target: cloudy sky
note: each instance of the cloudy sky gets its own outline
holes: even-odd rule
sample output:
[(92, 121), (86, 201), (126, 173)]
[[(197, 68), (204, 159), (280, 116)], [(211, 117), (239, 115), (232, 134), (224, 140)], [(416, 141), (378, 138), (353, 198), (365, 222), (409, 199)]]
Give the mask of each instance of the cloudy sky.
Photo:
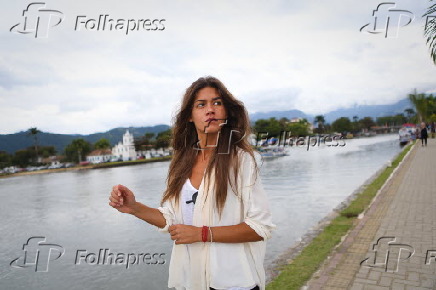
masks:
[[(396, 7), (379, 9), (376, 28), (380, 33), (368, 33), (375, 30), (373, 12), (381, 2), (377, 1), (348, 1), (342, 0), (322, 1), (251, 0), (231, 1), (178, 0), (140, 1), (45, 1), (46, 6), (28, 12), (28, 21), (25, 29), (23, 11), (32, 1), (2, 1), (0, 13), (0, 134), (9, 134), (36, 127), (45, 132), (86, 134), (105, 131), (119, 126), (147, 126), (159, 124), (171, 124), (171, 118), (186, 88), (201, 76), (212, 75), (221, 79), (231, 92), (245, 103), (249, 112), (298, 109), (311, 114), (325, 113), (334, 109), (362, 104), (388, 104), (404, 98), (415, 88), (422, 93), (436, 93), (436, 67), (431, 61), (423, 35), (425, 20), (422, 16), (429, 4), (427, 0), (410, 0), (396, 1)], [(101, 14), (115, 22), (132, 19), (130, 27), (142, 19), (166, 19), (158, 26), (164, 30), (147, 31), (142, 27), (126, 33), (126, 26), (119, 29), (91, 30)], [(31, 23), (34, 19), (40, 19), (36, 38)], [(383, 30), (388, 14), (390, 19), (387, 38)], [(361, 27), (369, 23), (361, 32)]]

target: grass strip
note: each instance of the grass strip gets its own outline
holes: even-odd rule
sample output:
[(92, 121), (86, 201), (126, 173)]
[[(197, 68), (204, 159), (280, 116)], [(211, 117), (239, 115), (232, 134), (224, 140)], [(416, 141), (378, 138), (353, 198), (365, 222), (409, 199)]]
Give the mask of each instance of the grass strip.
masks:
[(140, 164), (142, 164), (152, 162), (157, 162), (170, 160), (173, 156), (165, 156), (161, 157), (156, 157), (145, 159), (140, 159), (128, 161), (120, 162), (110, 162), (94, 164), (93, 163), (92, 168), (108, 168), (133, 165)]
[(399, 153), (390, 166), (385, 169), (360, 193), (356, 197), (347, 208), (343, 209), (336, 218), (333, 219), (330, 224), (325, 227), (321, 233), (312, 240), (290, 264), (285, 265), (280, 268), (281, 272), (274, 280), (267, 285), (266, 290), (281, 290), (300, 289), (311, 277), (318, 269), (323, 261), (327, 258), (336, 245), (340, 243), (341, 239), (353, 226), (358, 215), (364, 211), (371, 202), (374, 197), (393, 171), (412, 147), (414, 143), (408, 145)]

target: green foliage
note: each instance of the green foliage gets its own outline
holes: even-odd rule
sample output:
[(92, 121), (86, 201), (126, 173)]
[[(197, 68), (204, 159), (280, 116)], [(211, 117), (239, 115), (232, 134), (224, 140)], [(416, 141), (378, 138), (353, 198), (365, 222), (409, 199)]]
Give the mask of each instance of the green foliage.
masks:
[(141, 137), (137, 138), (136, 137), (134, 141), (135, 149), (137, 151), (149, 149), (149, 148), (146, 147), (153, 146), (153, 148), (156, 144), (156, 140), (152, 140), (155, 135), (155, 133), (146, 133)]
[(352, 132), (355, 133), (356, 133), (360, 132), (362, 128), (362, 124), (359, 120), (358, 116), (353, 116), (352, 128)]
[(30, 150), (25, 149), (23, 150), (17, 150), (12, 158), (12, 164), (19, 167), (27, 167), (30, 163), (31, 165), (31, 161), (35, 156), (34, 151), (30, 151)]
[(151, 140), (155, 135), (155, 133), (146, 133), (144, 136), (146, 140)]
[(409, 95), (409, 99), (416, 109), (418, 122), (428, 122), (429, 118), (432, 114), (436, 114), (436, 98), (431, 94), (427, 95), (422, 93), (418, 94), (415, 88), (414, 93), (410, 94)]
[(0, 151), (0, 168), (3, 168), (8, 167), (12, 165), (12, 156), (6, 152), (4, 151)]
[(308, 123), (305, 123), (299, 122), (297, 123), (289, 123), (285, 131), (290, 131), (292, 136), (299, 136), (297, 137), (307, 136), (309, 133)]
[[(436, 3), (428, 7), (427, 11), (426, 12), (423, 16), (426, 20), (426, 24), (424, 30), (424, 35), (426, 38), (426, 42), (429, 47), (430, 53), (430, 55), (432, 59), (434, 64), (436, 65), (436, 18), (430, 16), (436, 14)], [(434, 0), (429, 0), (432, 1)]]
[(391, 126), (399, 126), (409, 121), (411, 119), (406, 117), (402, 114), (398, 114), (394, 116), (392, 116), (378, 117), (376, 120), (376, 124), (379, 126), (386, 126), (384, 125)]
[[(16, 151), (14, 155), (10, 155), (3, 151), (0, 152), (0, 168), (8, 167), (11, 166), (26, 167), (30, 165), (38, 165), (37, 161), (37, 157), (36, 148), (32, 147), (28, 147), (28, 148)], [(46, 158), (50, 156), (56, 155), (56, 149), (52, 146), (40, 146), (38, 150), (39, 150), (39, 156)]]
[(373, 119), (374, 118), (369, 117), (365, 117), (358, 122), (360, 123), (362, 128), (369, 130), (372, 129), (370, 128), (376, 125)]
[(27, 135), (29, 136), (33, 136), (34, 138), (34, 145), (35, 151), (36, 153), (34, 159), (35, 157), (35, 163), (38, 156), (38, 141), (37, 136), (40, 132), (41, 133), (43, 132), (41, 131), (35, 127), (31, 127), (33, 128), (29, 128), (28, 131)]
[(300, 289), (318, 268), (321, 263), (327, 258), (332, 248), (341, 241), (341, 237), (345, 235), (351, 227), (353, 220), (339, 216), (332, 221), (330, 225), (326, 226), (322, 233), (315, 237), (309, 245), (305, 247), (301, 253), (293, 260), (291, 264), (285, 266), (285, 267), (278, 277), (268, 284), (266, 288), (268, 290), (277, 290)]
[(371, 184), (366, 187), (363, 192), (359, 194), (347, 208), (341, 211), (341, 215), (349, 217), (353, 217), (357, 216), (364, 211), (377, 193), (377, 192), (383, 185), (397, 166), (407, 153), (411, 150), (412, 146), (410, 143), (395, 159), (392, 163), (392, 166), (387, 168), (371, 182)]
[(281, 132), (285, 131), (290, 132), (292, 136), (305, 136), (309, 134), (309, 124), (307, 120), (303, 119), (298, 122), (289, 122), (289, 119), (285, 118), (278, 120), (273, 117), (268, 119), (260, 119), (256, 121), (253, 129), (257, 134), (264, 133), (268, 133), (268, 136), (262, 136), (268, 138), (275, 137), (279, 137)]
[(286, 126), (286, 124), (291, 120), (287, 119), (289, 118), (283, 117), (279, 119), (280, 126), (282, 127)]
[(156, 140), (155, 147), (156, 149), (161, 148), (166, 148), (170, 146), (172, 135), (172, 131), (173, 130), (169, 129), (168, 130), (161, 132), (157, 135)]
[(321, 134), (325, 132), (325, 117), (322, 115), (316, 115), (314, 119), (314, 126), (316, 123), (317, 127), (315, 130), (315, 132)]
[(407, 117), (408, 122), (410, 122), (412, 117), (415, 116), (416, 113), (415, 112), (412, 108), (408, 108), (404, 110), (405, 113)]
[(268, 133), (267, 138), (273, 137), (277, 137), (279, 136), (281, 131), (283, 131), (286, 125), (285, 121), (281, 123), (273, 117), (269, 119), (260, 119), (255, 122), (254, 128), (257, 133)]
[(332, 123), (332, 129), (340, 133), (347, 132), (351, 132), (353, 128), (352, 124), (349, 118), (347, 117), (341, 117), (337, 119)]
[(327, 123), (325, 124), (324, 125), (324, 132), (322, 133), (333, 133), (333, 131), (331, 125), (332, 124)]
[(109, 140), (105, 138), (103, 138), (99, 139), (96, 143), (95, 141), (94, 148), (95, 149), (107, 149), (111, 148), (111, 146)]
[(81, 138), (79, 139), (74, 139), (65, 149), (66, 160), (74, 162), (79, 162), (83, 161), (85, 157), (91, 150), (91, 144), (83, 139)]
[(119, 167), (133, 165), (138, 164), (142, 164), (152, 162), (157, 162), (170, 160), (173, 156), (164, 156), (162, 157), (154, 157), (146, 159), (142, 159), (132, 160), (121, 162), (108, 162), (96, 164), (92, 165), (93, 168), (106, 168)]
[[(47, 157), (56, 155), (56, 150), (54, 146), (39, 146), (39, 148), (38, 149), (41, 154), (43, 158), (47, 158)], [(29, 148), (27, 149), (33, 151), (33, 148)], [(36, 151), (35, 154), (36, 156)]]
[(30, 135), (36, 137), (37, 133), (38, 134), (43, 132), (41, 131), (35, 127), (31, 128), (29, 128), (28, 131), (28, 135)]

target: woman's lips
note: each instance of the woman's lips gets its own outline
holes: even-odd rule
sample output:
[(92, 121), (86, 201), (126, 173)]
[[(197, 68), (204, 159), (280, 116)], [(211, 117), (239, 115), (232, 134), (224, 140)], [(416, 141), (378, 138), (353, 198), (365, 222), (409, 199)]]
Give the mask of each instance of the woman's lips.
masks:
[(208, 119), (204, 122), (208, 122), (217, 121), (217, 119), (211, 118), (209, 119)]

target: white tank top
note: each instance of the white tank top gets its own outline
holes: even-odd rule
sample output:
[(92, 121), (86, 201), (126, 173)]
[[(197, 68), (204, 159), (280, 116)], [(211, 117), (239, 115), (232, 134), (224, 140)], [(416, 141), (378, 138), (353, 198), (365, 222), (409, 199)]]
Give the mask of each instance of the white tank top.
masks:
[(193, 223), (194, 204), (193, 200), (193, 196), (196, 192), (198, 195), (198, 190), (192, 186), (191, 182), (190, 182), (189, 178), (188, 178), (182, 188), (181, 194), (182, 202), (182, 214), (183, 220), (185, 225), (192, 225)]

